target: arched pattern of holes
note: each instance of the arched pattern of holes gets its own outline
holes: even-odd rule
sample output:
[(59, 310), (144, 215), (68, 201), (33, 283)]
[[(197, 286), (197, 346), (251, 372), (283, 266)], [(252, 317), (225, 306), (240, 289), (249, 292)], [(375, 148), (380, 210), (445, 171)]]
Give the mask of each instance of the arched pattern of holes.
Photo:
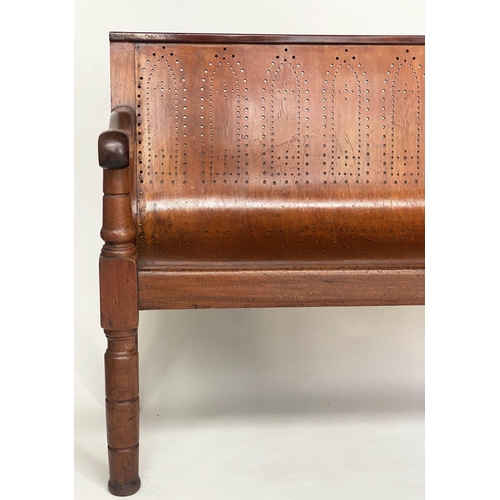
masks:
[[(355, 67), (348, 59), (346, 54), (346, 59), (342, 59), (337, 55), (335, 63), (330, 64), (331, 69), (337, 65), (331, 80), (330, 99), (330, 133), (331, 137), (330, 168), (327, 170), (327, 153), (323, 152), (323, 160), (324, 174), (333, 179), (334, 184), (340, 183), (349, 184), (349, 177), (353, 177), (356, 171), (355, 183), (359, 185), (362, 172), (368, 175), (370, 166), (369, 151), (369, 99), (368, 94), (365, 99), (366, 103), (365, 113), (367, 122), (365, 126), (366, 150), (366, 170), (362, 168), (361, 154), (362, 144), (362, 125), (361, 121), (362, 109), (362, 90), (361, 81)], [(341, 138), (337, 138), (335, 128), (343, 129), (340, 122), (343, 116), (351, 116), (350, 112), (344, 114), (342, 108), (348, 103), (350, 98), (356, 98), (356, 138), (353, 142), (357, 145), (355, 154), (341, 147)], [(347, 72), (354, 78), (355, 84), (351, 88), (346, 82), (341, 89), (337, 81), (341, 72)], [(323, 129), (327, 129), (326, 97), (323, 97)], [(369, 81), (365, 79), (365, 94), (369, 92), (368, 85)], [(323, 132), (323, 148), (326, 149), (326, 134)], [(357, 57), (350, 56), (353, 62)], [(324, 79), (324, 84), (328, 83), (328, 79)], [(361, 69), (361, 62), (356, 66)], [(324, 94), (327, 89), (322, 89)], [(369, 183), (368, 178), (364, 183)], [(332, 72), (327, 71), (328, 76)], [(362, 73), (366, 78), (366, 72)]]
[[(303, 85), (304, 97), (302, 97), (299, 70), (301, 77), (305, 75), (300, 63), (293, 64), (285, 58), (278, 63), (272, 61), (271, 66), (276, 66), (270, 82), (265, 78), (261, 98), (262, 124), (261, 147), (265, 150), (262, 154), (262, 173), (266, 177), (269, 169), (270, 181), (273, 185), (280, 183), (295, 185), (299, 184), (299, 179), (304, 162), (304, 157), (307, 157), (309, 122), (309, 96), (308, 81), (304, 78)], [(275, 133), (276, 121), (283, 117), (277, 116), (276, 103), (279, 98), (286, 102), (288, 92), (296, 95), (297, 108), (296, 125), (297, 123), (296, 134), (290, 143), (297, 142), (296, 149), (290, 151), (291, 146), (287, 147), (282, 154), (275, 150), (283, 144), (276, 144)], [(280, 89), (276, 90), (277, 79), (284, 74), (285, 70), (290, 70), (293, 74), (294, 88), (289, 87), (289, 82), (284, 77), (283, 86), (288, 88), (283, 90), (283, 96)], [(266, 87), (269, 87), (269, 125), (266, 124)], [(306, 108), (301, 107), (301, 98), (305, 100)], [(266, 151), (269, 151), (269, 167), (267, 162)], [(267, 75), (271, 75), (272, 69), (267, 69)], [(302, 141), (302, 130), (306, 132)], [(304, 152), (300, 151), (302, 142)], [(268, 183), (265, 178), (263, 184)], [(304, 183), (309, 184), (308, 179)], [(289, 52), (286, 47), (285, 52)], [(275, 57), (279, 59), (279, 54)], [(296, 58), (292, 55), (292, 59)]]
[[(236, 165), (236, 172), (232, 171), (227, 160), (234, 160), (234, 154), (229, 159), (229, 153), (226, 148), (223, 153), (223, 184), (228, 184), (229, 180), (226, 177), (234, 177), (233, 181), (236, 185), (241, 175), (241, 141), (242, 135), (241, 131), (242, 123), (241, 103), (242, 99), (241, 93), (240, 82), (238, 75), (232, 63), (223, 57), (223, 61), (219, 61), (211, 72), (208, 89), (208, 93), (206, 88), (207, 82), (206, 76), (202, 78), (201, 92), (202, 91), (200, 108), (201, 114), (200, 134), (203, 158), (206, 157), (205, 143), (205, 133), (207, 120), (206, 99), (208, 95), (208, 119), (209, 141), (209, 175), (213, 184), (216, 184), (220, 173), (214, 171), (214, 160), (221, 160), (220, 155), (215, 156), (213, 118), (214, 85), (217, 81), (217, 73), (221, 73), (224, 67), (228, 67), (233, 76), (236, 88), (236, 115), (237, 135), (236, 140), (237, 144)], [(248, 97), (243, 97), (245, 104), (243, 116), (244, 122), (244, 130), (248, 130)], [(234, 92), (234, 88), (228, 88), (228, 82), (222, 80), (222, 98), (226, 100), (228, 93)], [(202, 177), (206, 175), (206, 161), (203, 159), (201, 163), (202, 167)], [(245, 142), (244, 146), (248, 149), (248, 135), (245, 134)], [(244, 88), (242, 92), (247, 93), (249, 88)], [(204, 73), (208, 76), (209, 70), (205, 69)], [(218, 93), (220, 89), (215, 87), (215, 92)], [(239, 68), (240, 73), (244, 73), (243, 69)], [(246, 78), (243, 78), (243, 83), (247, 83)], [(202, 179), (202, 184), (206, 183), (205, 179)], [(239, 60), (235, 65), (240, 66)], [(211, 61), (208, 66), (214, 65)], [(214, 58), (219, 58), (217, 53)], [(232, 55), (232, 59), (236, 56)], [(247, 171), (244, 175), (248, 175)]]
[[(168, 174), (171, 178), (170, 182), (175, 183), (180, 174), (179, 169), (180, 162), (179, 157), (180, 143), (181, 133), (186, 141), (186, 87), (185, 83), (186, 79), (182, 77), (182, 66), (179, 61), (175, 59), (174, 54), (170, 52), (170, 58), (165, 58), (162, 54), (160, 59), (156, 59), (156, 53), (151, 54), (155, 59), (150, 57), (144, 66), (139, 69), (137, 102), (138, 132), (138, 157), (140, 168), (140, 180), (141, 184), (146, 181), (148, 185), (153, 185), (153, 189), (158, 189), (159, 186), (154, 184), (159, 180), (160, 185), (164, 183), (162, 178), (156, 178), (159, 172), (153, 172), (159, 163), (164, 168), (165, 162), (170, 170)], [(366, 80), (360, 76), (362, 69), (357, 70), (353, 67), (354, 63), (347, 63), (347, 57), (343, 63), (339, 63), (332, 77), (331, 84), (331, 97), (330, 101), (331, 107), (329, 111), (325, 109), (327, 100), (323, 97), (322, 103), (323, 129), (324, 131), (328, 129), (328, 113), (331, 117), (330, 128), (332, 138), (331, 151), (331, 168), (325, 170), (330, 173), (334, 174), (335, 156), (334, 128), (337, 117), (338, 111), (343, 102), (338, 99), (335, 101), (336, 95), (341, 96), (338, 91), (343, 89), (336, 88), (338, 94), (335, 94), (335, 83), (340, 71), (346, 71), (350, 69), (355, 77), (356, 83), (354, 86), (357, 100), (357, 117), (356, 122), (358, 135), (357, 140), (357, 171), (356, 176), (360, 178), (360, 169), (362, 162), (361, 154), (365, 152), (362, 147), (362, 140), (363, 134), (369, 140), (368, 133), (369, 124), (367, 122), (365, 131), (365, 119), (370, 120), (368, 115), (369, 109), (369, 98), (367, 94), (366, 99), (366, 117), (362, 115), (362, 110), (364, 98), (364, 91), (368, 92), (368, 87), (364, 90), (361, 85), (360, 79)], [(151, 105), (154, 99), (156, 107), (159, 101), (153, 98), (155, 93), (159, 94), (161, 99), (173, 96), (173, 104), (175, 126), (175, 147), (173, 155), (167, 155), (169, 159), (165, 160), (165, 151), (161, 148), (161, 161), (152, 159), (160, 156), (160, 150), (156, 154), (152, 149), (152, 133), (150, 123), (150, 117)], [(297, 150), (298, 166), (298, 171), (302, 165), (300, 160), (304, 161), (304, 166), (308, 166), (307, 159), (308, 155), (307, 150), (307, 145), (309, 126), (304, 118), (309, 109), (309, 100), (306, 95), (306, 98), (304, 102), (304, 85), (302, 88), (302, 96), (300, 95), (301, 91), (299, 77), (296, 69), (289, 62), (288, 66), (293, 70), (294, 75), (291, 79), (297, 87), (297, 95), (299, 96), (297, 113), (297, 130), (299, 149)], [(390, 128), (391, 139), (392, 143), (390, 149), (391, 170), (394, 162), (395, 151), (394, 142), (395, 125), (394, 121), (395, 117), (394, 112), (394, 97), (397, 90), (396, 86), (403, 80), (400, 86), (402, 93), (406, 75), (400, 74), (403, 67), (403, 63), (399, 62), (399, 58), (396, 58), (397, 63), (393, 66), (391, 85), (390, 89), (387, 80), (387, 94), (391, 93), (391, 113), (387, 113), (388, 123), (387, 124)], [(230, 62), (227, 62), (235, 80), (237, 96), (236, 105), (237, 135), (236, 139), (237, 143), (237, 169), (239, 174), (241, 163), (242, 138), (246, 139), (243, 147), (248, 148), (248, 137), (247, 132), (242, 130), (242, 123), (244, 123), (244, 129), (248, 128), (248, 124), (242, 121), (242, 101), (239, 75), (241, 73), (236, 73)], [(416, 170), (415, 175), (421, 175), (418, 171), (420, 168), (420, 157), (421, 121), (420, 114), (421, 108), (420, 81), (414, 66), (409, 62), (407, 68), (410, 68), (416, 83), (416, 128), (417, 132), (416, 139)], [(168, 69), (169, 75), (165, 78), (166, 82), (160, 81), (155, 88), (154, 75), (158, 73), (157, 69), (158, 65), (165, 63)], [(270, 124), (273, 128), (275, 119), (275, 96), (273, 92), (274, 88), (269, 92), (270, 100), (266, 103), (270, 105), (271, 119)], [(213, 70), (210, 79), (210, 91), (208, 96), (211, 108), (213, 98), (213, 87), (216, 77), (216, 72), (217, 68), (221, 68), (222, 61)], [(213, 123), (210, 118), (209, 126), (211, 139), (209, 153), (211, 157), (211, 167), (212, 169), (214, 150), (212, 137), (214, 133)], [(272, 153), (271, 160), (276, 160), (274, 156), (275, 150), (274, 137), (274, 129), (268, 129), (271, 133), (271, 149), (268, 153)], [(271, 81), (273, 86), (280, 72), (284, 65), (282, 61), (275, 70)], [(245, 99), (245, 112), (243, 116), (244, 121), (248, 120), (248, 99)], [(304, 160), (300, 155), (300, 145), (303, 141), (305, 144), (303, 151)], [(325, 131), (322, 136), (324, 140), (323, 144), (326, 149), (328, 143)], [(151, 245), (154, 246), (155, 236), (154, 228), (151, 237)], [(324, 81), (326, 89), (322, 89), (325, 97), (328, 87), (327, 80)], [(186, 167), (186, 149), (184, 149), (184, 153), (183, 166)], [(354, 168), (344, 164), (347, 171), (353, 172)], [(139, 192), (139, 196), (138, 210), (141, 211), (140, 198), (143, 192)], [(264, 126), (262, 136), (262, 143), (266, 139), (265, 130)], [(301, 174), (297, 171), (297, 176), (291, 184), (298, 184), (297, 177)], [(232, 61), (233, 65), (239, 70), (240, 63)], [(141, 227), (139, 227), (139, 237), (142, 242), (144, 237), (141, 233)], [(336, 175), (344, 180), (339, 174), (340, 173), (337, 169)], [(369, 166), (369, 160), (367, 157), (365, 165)], [(182, 81), (183, 85), (181, 89), (178, 83)], [(175, 68), (180, 78), (176, 78)], [(389, 135), (384, 132), (384, 140)], [(184, 168), (183, 176), (186, 176), (186, 168)], [(389, 108), (388, 103), (382, 109)], [(224, 171), (228, 165), (224, 162)], [(368, 148), (369, 141), (367, 139), (366, 148)], [(262, 112), (267, 105), (263, 104)], [(261, 102), (265, 103), (265, 98), (263, 97)], [(175, 236), (179, 235), (178, 231), (175, 231)], [(248, 162), (246, 162), (244, 167), (248, 167)], [(341, 168), (341, 161), (337, 168)], [(276, 164), (276, 162), (272, 164), (273, 169)], [(362, 174), (365, 169), (361, 169), (361, 176)], [(305, 173), (307, 176), (307, 168), (305, 168)], [(301, 68), (299, 63), (296, 68)], [(408, 60), (404, 60), (405, 66)], [(304, 76), (304, 70), (300, 73)], [(307, 80), (303, 81), (307, 86)], [(313, 89), (314, 92), (321, 89)], [(181, 117), (181, 105), (183, 111)], [(140, 219), (139, 217), (139, 226), (141, 226)], [(333, 69), (334, 65), (332, 62), (331, 66)], [(205, 144), (202, 142), (203, 150)], [(307, 177), (304, 178), (308, 184)], [(302, 136), (303, 130), (306, 133)], [(277, 64), (273, 62), (273, 67)], [(360, 68), (361, 64), (356, 64)], [(244, 79), (242, 83), (247, 83)], [(169, 145), (174, 145), (172, 141)], [(143, 169), (143, 164), (147, 166)], [(249, 172), (245, 172), (247, 177)], [(272, 73), (269, 69), (268, 74)], [(367, 79), (364, 83), (368, 84)], [(341, 227), (340, 232), (344, 231)], [(162, 171), (160, 175), (165, 174)], [(183, 146), (186, 147), (185, 141)], [(345, 175), (344, 171), (341, 176)], [(248, 176), (246, 181), (248, 184)], [(396, 234), (392, 237), (396, 238)], [(385, 96), (388, 100), (388, 95)], [(335, 183), (335, 178), (332, 176)], [(186, 183), (184, 179), (183, 184)]]
[[(175, 144), (173, 153), (168, 154), (169, 165), (173, 165), (173, 172), (170, 168), (167, 173), (171, 179), (171, 183), (175, 183), (175, 179), (179, 174), (179, 125), (184, 126), (186, 117), (184, 114), (181, 123), (179, 109), (179, 95), (177, 78), (171, 63), (163, 55), (155, 63), (151, 63), (151, 59), (146, 60), (146, 64), (151, 65), (146, 81), (145, 96), (146, 127), (142, 126), (141, 113), (138, 113), (138, 144), (142, 145), (143, 138), (142, 130), (144, 130), (147, 140), (147, 151), (146, 156), (143, 152), (144, 146), (138, 151), (138, 162), (140, 167), (139, 174), (139, 180), (141, 184), (146, 180), (150, 185), (154, 183), (152, 178), (153, 174), (156, 182), (159, 175), (160, 177), (159, 183), (164, 184), (164, 168), (159, 172), (152, 169), (153, 158), (158, 158), (158, 153), (154, 153), (151, 147), (151, 125), (150, 121), (151, 109), (151, 93), (159, 94), (161, 99), (173, 94), (174, 112), (175, 136)], [(153, 77), (158, 64), (162, 63), (163, 58), (170, 73), (171, 81), (167, 81), (161, 80), (158, 86), (154, 86)], [(160, 167), (165, 167), (166, 153), (162, 147)], [(138, 91), (142, 88), (143, 77), (139, 76)], [(143, 170), (144, 159), (146, 159), (146, 171)], [(141, 72), (146, 72), (148, 67), (144, 66)], [(140, 108), (142, 103), (138, 101), (137, 107)], [(179, 60), (175, 60), (175, 64), (179, 66)], [(186, 110), (185, 102), (182, 109)], [(181, 81), (186, 82), (183, 76)], [(156, 57), (156, 52), (151, 55)], [(138, 99), (142, 95), (138, 94)], [(172, 52), (169, 56), (173, 56)]]
[[(390, 176), (394, 178), (394, 167), (395, 161), (401, 158), (396, 158), (395, 147), (395, 95), (400, 92), (407, 93), (408, 84), (404, 81), (401, 89), (396, 89), (396, 84), (401, 71), (406, 64), (409, 68), (415, 80), (416, 120), (416, 156), (415, 160), (416, 170), (415, 175), (420, 177), (420, 160), (421, 118), (420, 82), (414, 66), (411, 61), (415, 61), (415, 57), (410, 58), (409, 54), (410, 50), (406, 49), (406, 56), (401, 63), (401, 57), (396, 57), (389, 70), (387, 71), (387, 75), (392, 75), (390, 91), (390, 102), (391, 110), (389, 123), (390, 139), (391, 144), (390, 151)], [(387, 88), (382, 88), (382, 102), (383, 120), (387, 119), (386, 109), (388, 105)], [(386, 148), (387, 134), (383, 133), (383, 146)], [(406, 168), (408, 159), (407, 156), (403, 156), (403, 164)], [(403, 172), (403, 176), (413, 176), (414, 172)], [(388, 161), (384, 158), (383, 164), (385, 170)], [(405, 179), (401, 181), (406, 185), (409, 181)], [(398, 180), (394, 179), (392, 184), (398, 184)], [(388, 77), (384, 81), (385, 84), (389, 84)], [(414, 179), (413, 181), (416, 185), (419, 179)], [(403, 96), (403, 101), (407, 100), (407, 96)], [(381, 128), (386, 129), (385, 123)], [(383, 174), (388, 174), (386, 169)], [(415, 91), (411, 90), (408, 92), (412, 93)], [(383, 155), (385, 158), (386, 154), (384, 151)], [(412, 155), (409, 160), (413, 160)], [(385, 185), (388, 180), (384, 180)], [(395, 176), (399, 176), (398, 172)]]
[[(181, 130), (186, 128), (186, 117), (184, 113), (186, 109), (186, 99), (185, 94), (181, 99), (180, 94), (186, 91), (185, 78), (182, 78), (183, 88), (180, 92), (178, 81), (174, 67), (178, 73), (183, 71), (179, 61), (175, 59), (174, 54), (170, 52), (170, 57), (163, 55), (157, 59), (155, 52), (151, 56), (139, 70), (137, 103), (138, 119), (138, 147), (139, 179), (141, 184), (146, 182), (150, 185), (155, 184), (157, 180), (162, 185), (164, 173), (171, 177), (170, 183), (174, 184), (178, 175), (186, 176), (185, 167), (182, 175), (179, 171), (179, 151)], [(341, 166), (341, 162), (334, 161), (348, 156), (345, 150), (341, 151), (335, 142), (334, 131), (339, 108), (342, 104), (341, 97), (342, 89), (336, 88), (336, 81), (340, 72), (350, 70), (356, 79), (357, 115), (357, 163), (355, 176), (359, 178), (365, 171), (361, 156), (362, 137), (367, 138), (366, 147), (369, 148), (368, 131), (363, 129), (364, 119), (369, 120), (369, 97), (366, 95), (366, 116), (361, 117), (362, 106), (364, 106), (363, 90), (369, 92), (368, 87), (362, 90), (361, 81), (361, 70), (356, 71), (355, 65), (346, 59), (339, 63), (331, 78), (330, 108), (327, 112), (326, 105), (327, 100), (324, 96), (322, 100), (323, 122), (323, 148), (327, 147), (328, 143), (325, 131), (328, 127), (328, 113), (330, 117), (330, 132), (332, 139), (330, 154), (330, 168), (324, 168), (328, 175), (336, 183), (334, 173), (342, 179), (346, 172), (340, 172), (340, 170), (350, 171), (350, 176), (355, 169), (344, 163), (345, 170)], [(385, 80), (388, 92), (381, 98), (385, 103), (382, 107), (382, 120), (388, 120), (383, 122), (382, 129), (391, 128), (387, 132), (383, 130), (384, 147), (388, 146), (387, 137), (390, 133), (391, 146), (383, 152), (384, 158), (382, 158), (384, 167), (390, 162), (390, 170), (394, 170), (395, 153), (394, 144), (395, 124), (394, 103), (397, 81), (404, 64), (408, 64), (416, 83), (416, 138), (416, 169), (415, 176), (420, 175), (420, 163), (421, 119), (420, 115), (421, 107), (420, 80), (414, 67), (408, 54), (406, 59), (401, 63), (399, 56), (391, 66), (392, 71), (387, 72), (392, 75), (390, 90), (388, 79)], [(150, 112), (151, 100), (154, 93), (161, 94), (162, 99), (169, 94), (173, 95), (174, 107), (175, 133), (175, 148), (165, 161), (165, 152), (163, 148), (156, 153), (152, 151), (151, 142)], [(286, 67), (293, 71), (293, 78), (298, 97), (297, 104), (297, 161), (296, 177), (300, 176), (300, 168), (303, 162), (307, 176), (308, 161), (307, 144), (309, 137), (307, 119), (304, 127), (304, 117), (307, 113), (309, 108), (308, 98), (305, 99), (306, 109), (300, 101), (304, 102), (304, 97), (301, 93), (299, 74), (296, 68), (300, 68), (300, 64), (294, 65), (289, 61)], [(234, 69), (242, 71), (240, 61), (225, 61), (231, 71), (236, 85), (237, 98), (236, 103), (237, 137), (237, 160), (232, 163), (237, 165), (237, 177), (239, 177), (242, 163), (242, 138), (245, 138), (244, 148), (248, 148), (248, 98), (245, 99), (245, 111), (242, 117), (242, 101), (239, 74)], [(262, 144), (267, 138), (268, 150), (271, 165), (267, 164), (267, 169), (272, 175), (279, 158), (276, 153), (276, 147), (274, 135), (274, 128), (276, 116), (275, 103), (276, 98), (274, 86), (278, 77), (285, 66), (286, 60), (282, 58), (281, 62), (272, 62), (272, 67), (277, 65), (272, 76), (269, 95), (270, 115), (270, 120), (267, 131), (265, 122), (262, 126)], [(171, 77), (166, 83), (162, 80), (154, 87), (154, 76), (157, 65), (166, 64)], [(209, 106), (212, 107), (213, 93), (213, 87), (217, 71), (223, 64), (221, 60), (215, 67), (210, 77)], [(166, 162), (170, 168), (168, 172), (159, 172), (162, 177), (156, 179), (159, 173), (155, 171), (153, 165), (159, 165), (152, 159), (161, 155), (161, 166), (164, 167)], [(210, 113), (210, 170), (212, 170), (214, 156), (213, 137), (214, 131)], [(266, 99), (263, 92), (262, 101), (262, 112), (265, 110)], [(183, 167), (187, 165), (186, 153), (184, 148), (183, 157)], [(386, 111), (390, 104), (385, 100), (389, 98), (389, 92), (391, 96), (390, 102), (391, 112)], [(248, 183), (248, 169), (245, 168), (246, 183)], [(366, 158), (366, 166), (370, 167), (369, 158)], [(180, 109), (182, 105), (184, 110), (181, 118)], [(390, 156), (389, 162), (385, 157), (388, 152)], [(301, 154), (301, 142), (305, 143)], [(248, 167), (248, 158), (246, 158), (245, 167)], [(302, 130), (307, 131), (302, 138)], [(184, 130), (183, 137), (186, 138), (186, 131)], [(224, 170), (228, 166), (225, 161)], [(359, 62), (356, 67), (362, 67)], [(329, 80), (324, 80), (325, 86)], [(245, 157), (249, 156), (246, 150)], [(366, 174), (370, 173), (367, 167)], [(333, 62), (330, 67), (335, 67)], [(269, 75), (272, 70), (267, 70)], [(368, 122), (365, 129), (369, 128)], [(326, 73), (330, 76), (330, 70)], [(242, 81), (246, 84), (246, 78)], [(322, 163), (326, 167), (326, 161)], [(413, 175), (410, 171), (407, 175)], [(324, 94), (326, 89), (322, 88)], [(300, 71), (303, 76), (304, 71)], [(384, 169), (384, 174), (388, 173)], [(202, 145), (204, 150), (204, 141)], [(305, 86), (302, 90), (303, 94)]]
[[(165, 149), (161, 148), (160, 172), (154, 168), (153, 164), (158, 165), (158, 152), (153, 152), (151, 133), (151, 113), (152, 99), (159, 95), (161, 99), (173, 94), (175, 134), (174, 152), (168, 155), (168, 164), (171, 168), (167, 172), (172, 184), (176, 184), (176, 179), (179, 175), (179, 157), (180, 129), (183, 128), (183, 138), (186, 139), (186, 117), (185, 112), (187, 108), (185, 94), (182, 98), (183, 112), (181, 119), (180, 110), (178, 79), (174, 70), (173, 64), (178, 67), (180, 72), (184, 71), (178, 59), (173, 60), (174, 54), (170, 53), (167, 59), (163, 53), (156, 59), (157, 55), (154, 51), (151, 58), (146, 60), (146, 66), (138, 65), (139, 72), (137, 90), (137, 123), (138, 149), (137, 153), (139, 169), (139, 184), (146, 182), (150, 185), (159, 181), (159, 185), (164, 183), (166, 154)], [(170, 81), (161, 80), (158, 85), (154, 87), (154, 80), (155, 70), (165, 62), (171, 77)], [(142, 231), (142, 224), (139, 220), (138, 227), (138, 234), (141, 248), (144, 248), (144, 235)], [(187, 163), (186, 143), (183, 143), (183, 166), (186, 167)], [(182, 75), (181, 80), (183, 84), (182, 92), (186, 92), (186, 79)], [(155, 231), (152, 232), (150, 244), (154, 245), (155, 237)], [(143, 209), (139, 199), (138, 206), (139, 214)], [(139, 190), (139, 195), (142, 196), (142, 190)], [(187, 175), (184, 168), (183, 176)], [(183, 184), (187, 184), (184, 179)]]

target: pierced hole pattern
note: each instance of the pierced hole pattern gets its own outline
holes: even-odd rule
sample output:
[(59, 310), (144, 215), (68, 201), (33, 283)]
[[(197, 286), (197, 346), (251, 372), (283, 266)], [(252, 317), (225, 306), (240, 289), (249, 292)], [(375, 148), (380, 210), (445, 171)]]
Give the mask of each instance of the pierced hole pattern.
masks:
[[(212, 62), (204, 72), (206, 76), (202, 77), (200, 100), (200, 130), (199, 134), (202, 148), (202, 182), (230, 184), (237, 184), (241, 182), (242, 172), (241, 168), (243, 151), (248, 147), (247, 135), (245, 133), (248, 121), (248, 109), (246, 96), (248, 89), (245, 85), (246, 79), (242, 77), (241, 64), (234, 64), (234, 59), (231, 55), (227, 61), (225, 56), (220, 57), (218, 53), (214, 59), (219, 62)], [(214, 128), (214, 124), (219, 124), (229, 122), (230, 126)], [(230, 135), (236, 130), (236, 137)]]
[(262, 131), (259, 158), (262, 166), (263, 184), (278, 185), (298, 185), (300, 177), (304, 175), (304, 159), (308, 146), (307, 136), (309, 129), (309, 94), (308, 83), (300, 63), (295, 60), (290, 61), (284, 55), (280, 61), (278, 54), (276, 62), (272, 60), (263, 80), (261, 94), (261, 112)]
[[(328, 54), (316, 59), (316, 53), (302, 46), (277, 47), (209, 46), (199, 49), (195, 65), (192, 56), (186, 57), (187, 48), (179, 45), (154, 46), (146, 44), (137, 46), (136, 89), (138, 159), (138, 210), (141, 211), (146, 192), (173, 190), (224, 190), (236, 184), (246, 189), (258, 186), (262, 189), (315, 189), (319, 184), (326, 189), (357, 189), (368, 184), (400, 189), (423, 182), (423, 61), (419, 52), (395, 46), (385, 63), (374, 64), (367, 49), (357, 48), (328, 47)], [(165, 126), (160, 132), (154, 128), (158, 120)]]
[[(387, 178), (386, 182), (395, 185), (400, 184), (405, 185), (409, 183), (418, 184), (421, 180), (421, 145), (423, 137), (422, 121), (421, 82), (415, 67), (415, 58), (408, 54), (411, 49), (407, 49), (404, 55), (396, 57), (387, 73), (388, 77), (384, 81), (385, 85), (382, 91), (382, 106), (384, 121), (388, 124), (383, 126), (387, 133), (383, 135), (383, 141), (390, 144), (388, 157), (385, 161), (385, 174)], [(408, 120), (415, 120), (416, 134), (411, 134)]]
[[(324, 168), (327, 173), (327, 180), (337, 184), (361, 183), (359, 178), (369, 174), (369, 143), (365, 140), (366, 148), (362, 148), (362, 140), (363, 128), (369, 125), (370, 118), (367, 105), (363, 105), (362, 99), (367, 89), (368, 80), (363, 87), (359, 75), (361, 64), (354, 65), (352, 58), (338, 57), (330, 65), (333, 71), (327, 71), (327, 77), (324, 81), (324, 95), (329, 87), (330, 100), (323, 98), (323, 102), (329, 104), (329, 109), (323, 108), (323, 128), (329, 131), (330, 142), (326, 136), (322, 147), (326, 150), (329, 146), (330, 162), (323, 161)], [(352, 126), (352, 117), (355, 117), (355, 127)], [(330, 123), (326, 122), (330, 117)]]

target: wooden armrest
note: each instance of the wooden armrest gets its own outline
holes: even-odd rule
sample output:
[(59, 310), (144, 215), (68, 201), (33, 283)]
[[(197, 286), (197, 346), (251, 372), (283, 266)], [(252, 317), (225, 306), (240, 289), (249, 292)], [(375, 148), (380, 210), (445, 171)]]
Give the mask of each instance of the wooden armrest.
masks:
[(108, 130), (100, 134), (98, 141), (98, 149), (99, 165), (105, 169), (120, 169), (128, 166), (130, 162), (129, 158), (130, 146), (130, 141), (133, 136), (133, 132), (135, 113), (131, 108), (124, 106), (116, 108), (112, 111)]
[(126, 106), (119, 106), (112, 111), (108, 130), (100, 134), (98, 141), (98, 147), (99, 165), (104, 168), (103, 177), (103, 224), (100, 237), (105, 241), (101, 254), (102, 257), (128, 257), (135, 254), (135, 232), (130, 191), (131, 187), (128, 167), (134, 155), (134, 143), (135, 111)]

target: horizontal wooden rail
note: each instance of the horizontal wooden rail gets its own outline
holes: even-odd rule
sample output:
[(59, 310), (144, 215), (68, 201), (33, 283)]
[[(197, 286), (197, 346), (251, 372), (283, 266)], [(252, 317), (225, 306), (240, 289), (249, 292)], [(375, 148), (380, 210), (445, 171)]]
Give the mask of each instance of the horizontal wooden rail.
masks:
[(343, 270), (337, 269), (298, 270), (274, 269), (270, 270), (208, 271), (163, 271), (145, 269), (139, 272), (139, 306), (140, 310), (153, 309), (223, 308), (329, 306), (420, 305), (424, 304), (424, 269)]
[(316, 35), (260, 34), (217, 34), (195, 33), (156, 33), (110, 32), (109, 37), (111, 42), (130, 42), (201, 43), (278, 44), (357, 44), (384, 45), (388, 44), (411, 45), (421, 45), (425, 43), (425, 37), (421, 35), (412, 35), (408, 36), (394, 35)]

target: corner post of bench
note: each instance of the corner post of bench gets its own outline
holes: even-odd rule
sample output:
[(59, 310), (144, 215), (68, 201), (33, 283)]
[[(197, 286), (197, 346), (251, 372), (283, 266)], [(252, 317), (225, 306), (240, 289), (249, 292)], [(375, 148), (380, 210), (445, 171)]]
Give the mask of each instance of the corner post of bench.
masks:
[(103, 224), (100, 237), (104, 240), (99, 262), (101, 317), (101, 325), (107, 338), (107, 349), (105, 355), (106, 416), (110, 475), (108, 486), (111, 493), (118, 496), (126, 496), (134, 493), (141, 487), (138, 472), (139, 425), (139, 393), (137, 340), (138, 310), (137, 261), (135, 243), (135, 231), (130, 190), (130, 177), (135, 125), (135, 113), (130, 107), (122, 106), (114, 109), (111, 116), (109, 129), (101, 134), (98, 141), (99, 163), (103, 169)]

